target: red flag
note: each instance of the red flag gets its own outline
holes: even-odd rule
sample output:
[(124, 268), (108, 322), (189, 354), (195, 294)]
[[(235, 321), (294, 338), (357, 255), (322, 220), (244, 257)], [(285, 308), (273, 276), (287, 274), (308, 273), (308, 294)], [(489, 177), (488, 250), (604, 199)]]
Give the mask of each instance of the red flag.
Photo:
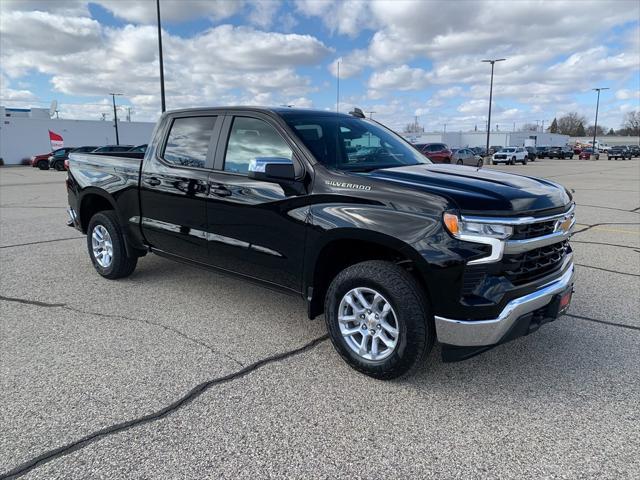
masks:
[(63, 148), (64, 144), (63, 137), (60, 135), (56, 133), (49, 130), (49, 134), (50, 142), (52, 150), (57, 150), (55, 149)]

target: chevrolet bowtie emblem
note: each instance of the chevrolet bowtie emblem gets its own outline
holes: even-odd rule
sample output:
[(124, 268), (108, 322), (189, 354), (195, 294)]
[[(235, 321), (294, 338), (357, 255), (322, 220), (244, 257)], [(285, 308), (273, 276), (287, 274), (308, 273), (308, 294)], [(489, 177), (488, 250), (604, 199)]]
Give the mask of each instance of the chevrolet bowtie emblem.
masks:
[(569, 232), (572, 222), (572, 216), (568, 216), (564, 218), (557, 221), (555, 229), (556, 232), (561, 231), (566, 232), (564, 233)]

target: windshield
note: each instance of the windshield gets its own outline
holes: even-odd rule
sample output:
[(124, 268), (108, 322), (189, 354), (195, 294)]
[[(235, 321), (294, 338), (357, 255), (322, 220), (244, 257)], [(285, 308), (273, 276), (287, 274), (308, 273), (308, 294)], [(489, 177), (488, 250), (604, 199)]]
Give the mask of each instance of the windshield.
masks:
[(339, 170), (363, 172), (384, 168), (431, 163), (428, 159), (397, 135), (379, 124), (370, 120), (338, 116), (323, 116), (301, 115), (292, 117), (286, 116), (285, 120), (318, 161), (325, 166)]

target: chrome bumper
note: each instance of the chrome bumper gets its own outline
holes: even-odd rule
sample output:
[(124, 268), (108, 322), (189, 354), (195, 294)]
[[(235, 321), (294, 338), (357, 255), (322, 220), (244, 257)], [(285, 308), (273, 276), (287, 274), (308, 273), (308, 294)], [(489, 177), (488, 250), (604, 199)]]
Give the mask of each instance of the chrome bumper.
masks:
[(543, 286), (538, 290), (522, 297), (513, 300), (508, 303), (497, 318), (486, 320), (458, 320), (435, 316), (436, 333), (439, 341), (444, 344), (459, 346), (488, 346), (498, 344), (520, 317), (546, 306), (552, 301), (553, 297), (570, 287), (573, 283), (575, 275), (574, 265), (572, 261), (560, 277)]

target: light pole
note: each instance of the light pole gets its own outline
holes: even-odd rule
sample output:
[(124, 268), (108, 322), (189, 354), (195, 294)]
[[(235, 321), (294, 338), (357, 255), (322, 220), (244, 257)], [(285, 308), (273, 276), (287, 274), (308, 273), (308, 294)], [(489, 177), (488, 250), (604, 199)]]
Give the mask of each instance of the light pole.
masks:
[(157, 19), (158, 37), (159, 59), (160, 76), (161, 96), (161, 109), (163, 113), (166, 111), (165, 95), (164, 76), (163, 60), (162, 37), (161, 28), (160, 5), (160, 0), (156, 0), (157, 10)]
[(117, 112), (115, 100), (115, 96), (121, 96), (124, 94), (120, 93), (109, 93), (112, 97), (113, 105), (114, 119), (114, 123), (116, 139), (116, 145), (119, 145), (119, 134), (118, 129)]
[(597, 126), (599, 103), (600, 92), (603, 90), (607, 90), (610, 88), (606, 87), (602, 87), (598, 88), (594, 88), (591, 90), (596, 91), (597, 91), (597, 100), (595, 118), (594, 129), (592, 149), (593, 158), (595, 159), (596, 157), (596, 144)]
[(487, 154), (489, 153), (490, 135), (491, 116), (492, 98), (492, 94), (494, 71), (494, 66), (496, 62), (504, 61), (507, 59), (502, 58), (500, 59), (490, 59), (482, 60), (482, 62), (491, 64), (491, 73), (490, 92), (489, 107), (487, 127), (486, 150)]

